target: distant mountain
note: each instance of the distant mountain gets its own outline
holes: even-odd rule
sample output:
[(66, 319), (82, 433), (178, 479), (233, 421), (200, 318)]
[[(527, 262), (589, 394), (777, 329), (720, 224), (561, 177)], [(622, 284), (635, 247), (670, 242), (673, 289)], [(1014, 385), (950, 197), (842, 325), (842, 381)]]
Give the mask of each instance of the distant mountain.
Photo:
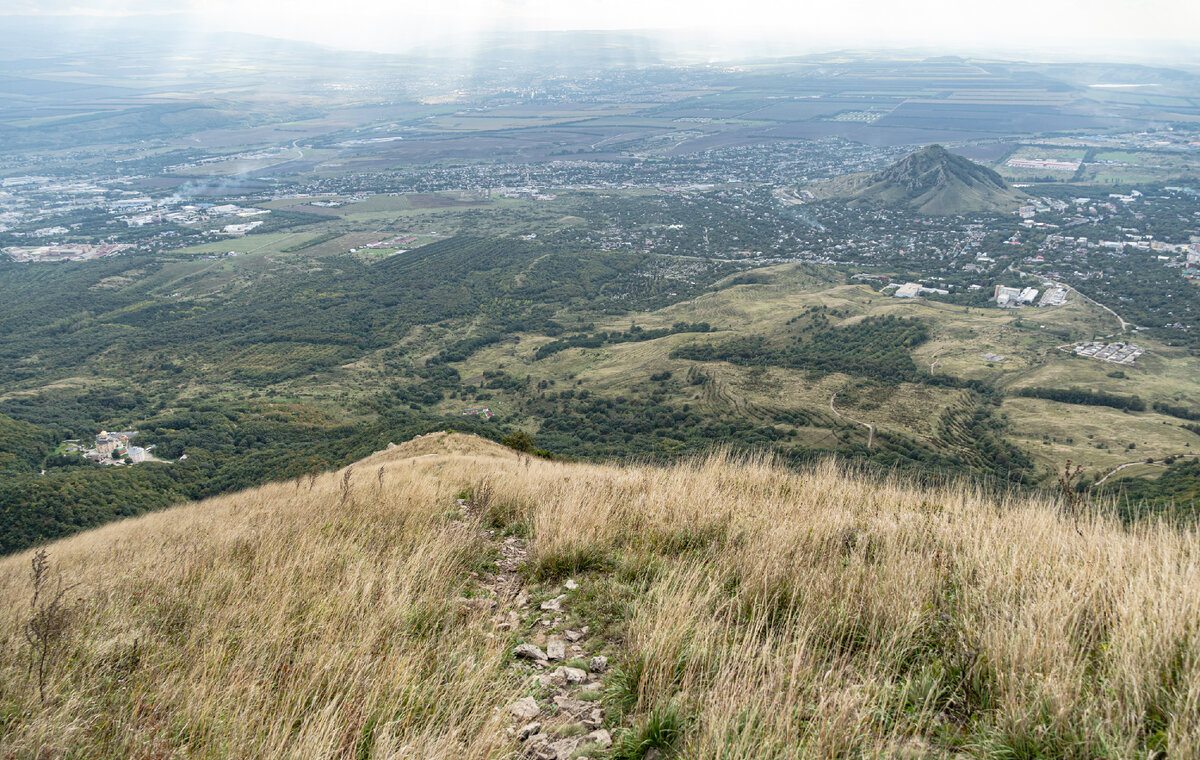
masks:
[(831, 198), (849, 198), (852, 203), (908, 208), (920, 214), (938, 215), (993, 211), (1012, 211), (1020, 204), (1023, 194), (1009, 187), (998, 173), (973, 161), (951, 153), (939, 145), (932, 145), (905, 158), (877, 173), (853, 175), (834, 180), (819, 188), (818, 195)]

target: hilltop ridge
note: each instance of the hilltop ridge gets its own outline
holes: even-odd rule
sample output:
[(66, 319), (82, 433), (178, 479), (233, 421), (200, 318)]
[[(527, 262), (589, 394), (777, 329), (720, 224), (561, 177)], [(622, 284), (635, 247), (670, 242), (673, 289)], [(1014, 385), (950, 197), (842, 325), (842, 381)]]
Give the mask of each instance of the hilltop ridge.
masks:
[(820, 189), (825, 197), (842, 197), (857, 203), (910, 209), (920, 214), (938, 215), (1015, 210), (1023, 194), (1007, 185), (1003, 178), (993, 170), (950, 152), (940, 145), (931, 145), (904, 158), (877, 173), (853, 175), (833, 180)]
[(33, 598), (29, 552), (0, 559), (0, 645), (13, 655), (0, 660), (0, 756), (143, 756), (396, 758), (638, 758), (660, 756), (755, 758), (886, 756), (1194, 757), (1200, 742), (1200, 711), (1191, 684), (1200, 683), (1198, 534), (1154, 523), (1125, 529), (1116, 520), (1044, 500), (991, 496), (969, 486), (925, 490), (899, 478), (873, 481), (828, 461), (798, 473), (762, 458), (740, 459), (719, 452), (666, 467), (572, 464), (538, 459), (473, 436), (435, 432), (382, 450), (340, 471), (301, 477), (104, 526), (47, 546), (41, 597)]

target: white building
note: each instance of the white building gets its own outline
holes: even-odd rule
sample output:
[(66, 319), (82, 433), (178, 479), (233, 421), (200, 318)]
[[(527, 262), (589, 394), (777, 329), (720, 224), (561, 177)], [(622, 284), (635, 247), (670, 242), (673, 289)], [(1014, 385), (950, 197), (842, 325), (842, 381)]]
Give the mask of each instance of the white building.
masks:
[(999, 306), (1013, 308), (1023, 306), (1035, 301), (1039, 292), (1037, 288), (1027, 287), (1023, 289), (1013, 288), (998, 285), (995, 290), (993, 299)]

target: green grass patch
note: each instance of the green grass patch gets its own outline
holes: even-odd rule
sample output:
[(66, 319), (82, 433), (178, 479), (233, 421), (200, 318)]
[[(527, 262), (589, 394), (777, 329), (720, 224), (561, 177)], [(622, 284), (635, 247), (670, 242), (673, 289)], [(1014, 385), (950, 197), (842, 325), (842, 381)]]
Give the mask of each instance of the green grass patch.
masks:
[(610, 569), (613, 564), (611, 556), (602, 548), (592, 545), (571, 545), (544, 553), (529, 563), (528, 574), (534, 581), (545, 582), (559, 580), (588, 571), (596, 570), (600, 571)]
[(293, 253), (307, 249), (335, 239), (342, 235), (338, 232), (328, 232), (300, 242), (281, 248), (280, 251), (284, 253)]

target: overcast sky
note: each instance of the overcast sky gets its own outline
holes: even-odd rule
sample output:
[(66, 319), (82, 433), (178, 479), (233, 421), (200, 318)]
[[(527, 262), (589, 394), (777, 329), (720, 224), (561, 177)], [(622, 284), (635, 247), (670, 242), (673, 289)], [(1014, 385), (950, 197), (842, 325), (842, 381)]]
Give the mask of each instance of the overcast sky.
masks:
[(953, 49), (1035, 49), (1102, 52), (1108, 47), (1159, 40), (1200, 44), (1200, 0), (1018, 0), (1014, 2), (967, 0), (785, 0), (421, 0), (151, 0), (0, 0), (0, 13), (62, 14), (75, 17), (170, 12), (191, 14), (216, 27), (359, 49), (400, 51), (422, 40), (456, 40), (461, 45), (489, 30), (651, 29), (676, 34), (680, 40), (697, 36), (712, 42), (762, 39), (770, 42), (772, 53), (793, 44), (798, 51), (849, 46), (926, 46)]

